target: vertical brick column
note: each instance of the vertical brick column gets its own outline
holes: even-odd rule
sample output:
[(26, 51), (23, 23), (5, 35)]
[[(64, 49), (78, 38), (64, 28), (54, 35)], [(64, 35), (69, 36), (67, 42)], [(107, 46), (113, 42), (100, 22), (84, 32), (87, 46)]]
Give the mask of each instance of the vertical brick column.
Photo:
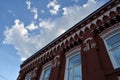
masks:
[[(64, 74), (64, 70), (63, 72), (64, 68), (63, 70), (64, 64), (63, 62), (64, 58), (60, 50), (58, 50), (55, 54), (57, 55), (53, 58), (52, 63), (52, 67), (50, 76), (50, 80), (60, 80), (58, 79), (63, 80), (64, 80), (64, 76), (61, 75)], [(62, 77), (61, 78), (61, 76), (62, 76)]]
[(83, 41), (82, 46), (82, 51), (81, 49), (82, 53), (82, 69), (83, 75), (82, 73), (83, 77), (83, 80), (105, 80), (104, 72), (102, 71), (100, 61), (98, 54), (97, 48), (98, 49), (97, 45), (92, 35), (91, 37), (85, 38), (87, 39)]
[(37, 68), (36, 72), (36, 76), (35, 80), (40, 80), (41, 75), (42, 71), (42, 64), (39, 64), (35, 67)]
[(60, 58), (60, 68), (58, 78), (57, 80), (64, 80), (65, 70), (66, 61), (66, 57), (64, 53), (62, 52), (61, 51)]
[(80, 53), (81, 57), (82, 71), (82, 80), (87, 80), (88, 72), (87, 57), (87, 55), (88, 54), (84, 53), (83, 48), (83, 44), (81, 42), (81, 49)]
[(57, 57), (56, 55), (52, 61), (52, 65), (50, 77), (50, 80), (57, 80), (57, 79), (59, 72), (60, 60), (60, 56), (58, 54)]

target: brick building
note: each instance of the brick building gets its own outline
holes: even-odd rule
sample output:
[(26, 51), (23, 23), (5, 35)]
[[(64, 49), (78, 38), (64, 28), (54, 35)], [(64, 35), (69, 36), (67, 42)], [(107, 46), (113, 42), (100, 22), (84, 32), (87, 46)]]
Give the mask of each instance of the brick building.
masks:
[(26, 60), (21, 64), (21, 68), (17, 80), (120, 80), (120, 30), (120, 0), (111, 0), (100, 8), (75, 25), (67, 31), (44, 47), (37, 52)]

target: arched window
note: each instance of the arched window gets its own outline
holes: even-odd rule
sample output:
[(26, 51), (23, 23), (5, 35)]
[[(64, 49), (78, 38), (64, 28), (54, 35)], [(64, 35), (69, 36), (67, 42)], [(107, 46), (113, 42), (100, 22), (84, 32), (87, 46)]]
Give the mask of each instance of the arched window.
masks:
[(49, 66), (48, 68), (44, 70), (44, 72), (42, 80), (49, 80), (50, 73), (51, 69)]
[(25, 80), (31, 80), (31, 72), (27, 74), (25, 78)]
[(66, 65), (65, 78), (64, 80), (82, 80), (82, 74), (81, 63), (81, 59), (80, 52), (76, 52), (71, 55), (67, 57)]
[(110, 58), (114, 68), (116, 68), (120, 67), (120, 31), (119, 33), (115, 33), (111, 35), (110, 35), (105, 39), (106, 47), (107, 45), (107, 50), (109, 54)]
[(32, 78), (28, 77), (24, 80), (32, 80), (30, 79)]
[(40, 79), (41, 80), (49, 80), (51, 69), (51, 64), (52, 63), (48, 64), (44, 66), (43, 65), (42, 73)]

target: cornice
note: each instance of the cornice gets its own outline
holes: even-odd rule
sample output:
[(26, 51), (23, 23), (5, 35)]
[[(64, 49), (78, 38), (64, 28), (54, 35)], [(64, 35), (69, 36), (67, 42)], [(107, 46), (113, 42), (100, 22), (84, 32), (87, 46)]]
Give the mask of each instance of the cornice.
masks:
[[(111, 0), (111, 1), (107, 3), (101, 7), (96, 11), (91, 14), (81, 21), (67, 31), (58, 37), (47, 45), (34, 54), (26, 60), (25, 60), (21, 66), (21, 70), (22, 70), (29, 66), (35, 62), (41, 60), (41, 58), (42, 58), (49, 55), (49, 54), (54, 53), (54, 52), (56, 49), (60, 49), (62, 50), (65, 46), (66, 42), (69, 42), (72, 38), (74, 43), (75, 40), (73, 39), (77, 36), (76, 35), (80, 38), (83, 38), (83, 36), (80, 36), (81, 32), (85, 34), (86, 29), (93, 31), (91, 28), (91, 26), (93, 23), (96, 27), (97, 29), (97, 22), (98, 20), (103, 21), (103, 17), (106, 16), (108, 16), (110, 20), (110, 14), (112, 11), (116, 13), (117, 15), (120, 13), (117, 13), (117, 8), (120, 7), (120, 1), (118, 0)], [(59, 48), (60, 47), (62, 48)]]

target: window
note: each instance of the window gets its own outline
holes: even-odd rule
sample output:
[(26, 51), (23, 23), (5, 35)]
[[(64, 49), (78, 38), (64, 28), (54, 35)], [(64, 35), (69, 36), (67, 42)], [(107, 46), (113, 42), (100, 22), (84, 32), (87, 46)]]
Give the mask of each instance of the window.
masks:
[(112, 63), (114, 67), (115, 68), (116, 68), (120, 67), (120, 33), (118, 33), (111, 36), (108, 36), (108, 37), (105, 41), (109, 55)]
[(30, 79), (32, 78), (28, 77), (24, 80), (32, 80)]
[(74, 53), (71, 57), (70, 55), (67, 59), (67, 64), (65, 76), (65, 80), (82, 80), (82, 76), (81, 65), (81, 60), (80, 53), (78, 52), (76, 53)]
[(50, 73), (51, 69), (51, 66), (50, 65), (52, 64), (48, 65), (44, 67), (43, 66), (42, 74), (40, 80), (49, 80)]
[(27, 74), (25, 78), (25, 80), (31, 80), (31, 72)]
[(50, 68), (46, 68), (48, 69), (44, 70), (44, 74), (42, 80), (49, 80), (50, 73), (51, 69)]

